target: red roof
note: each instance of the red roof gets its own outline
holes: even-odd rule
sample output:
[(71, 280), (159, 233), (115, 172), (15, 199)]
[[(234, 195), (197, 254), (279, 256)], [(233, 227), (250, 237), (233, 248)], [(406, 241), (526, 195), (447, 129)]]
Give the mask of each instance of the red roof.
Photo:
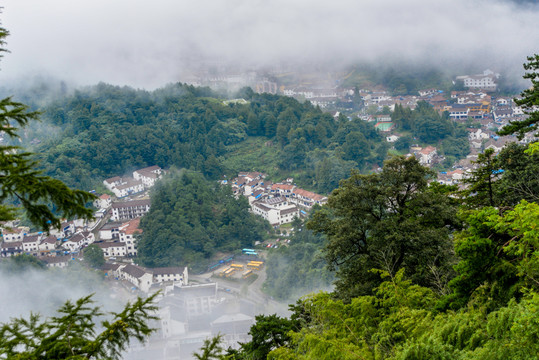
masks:
[(273, 184), (272, 186), (272, 190), (292, 190), (294, 187), (294, 185), (290, 184)]
[(426, 155), (428, 155), (437, 150), (435, 149), (437, 148), (435, 148), (431, 146), (427, 146), (427, 147), (421, 150), (420, 153)]
[(297, 188), (297, 189), (294, 190), (293, 193), (303, 196), (303, 197), (312, 199), (316, 201), (320, 201), (324, 199), (325, 197), (321, 195), (302, 189)]
[(135, 218), (125, 223), (124, 222), (120, 228), (120, 231), (123, 232), (128, 235), (132, 235), (135, 233), (142, 233), (142, 229), (139, 229), (140, 219), (141, 218)]

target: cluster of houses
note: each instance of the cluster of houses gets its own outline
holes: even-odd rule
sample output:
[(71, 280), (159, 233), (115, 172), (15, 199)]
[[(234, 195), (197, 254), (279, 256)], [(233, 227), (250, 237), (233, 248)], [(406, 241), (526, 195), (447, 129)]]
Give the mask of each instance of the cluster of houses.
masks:
[(30, 233), (29, 227), (19, 226), (14, 222), (6, 223), (2, 225), (2, 239), (0, 257), (8, 257), (24, 253), (36, 256), (46, 262), (48, 266), (62, 267), (67, 266), (68, 255), (60, 263), (57, 258), (55, 261), (48, 261), (54, 257), (62, 257), (69, 254), (74, 254), (84, 247), (94, 242), (95, 240), (94, 234), (88, 229), (88, 225), (82, 219), (62, 223), (60, 229), (51, 229), (49, 235), (41, 232)]
[(94, 243), (103, 250), (106, 259), (118, 257), (129, 258), (137, 256), (136, 235), (143, 233), (139, 226), (141, 217), (150, 210), (150, 199), (146, 197), (130, 200), (125, 197), (151, 188), (163, 174), (163, 170), (158, 165), (145, 168), (137, 170), (132, 173), (132, 177), (126, 178), (115, 177), (104, 181), (105, 186), (112, 192), (116, 194), (116, 200), (113, 196), (106, 194), (100, 195), (94, 202), (94, 206), (99, 210), (96, 215), (97, 221), (90, 223), (80, 220), (65, 221), (59, 229), (51, 229), (48, 235), (41, 232), (31, 233), (29, 228), (19, 226), (15, 223), (7, 223), (2, 225), (2, 239), (0, 247), (0, 257), (8, 257), (24, 253), (33, 255), (44, 261), (50, 267), (66, 267), (69, 261), (79, 258), (82, 250), (86, 247)]
[[(33, 255), (44, 262), (48, 267), (67, 267), (70, 261), (82, 260), (82, 250), (89, 245), (94, 244), (101, 248), (104, 256), (107, 261), (104, 268), (107, 273), (117, 279), (127, 281), (140, 290), (146, 292), (150, 291), (151, 287), (167, 282), (183, 285), (187, 285), (188, 279), (187, 267), (175, 267), (148, 269), (131, 264), (129, 260), (137, 255), (137, 235), (143, 233), (139, 226), (141, 217), (149, 211), (151, 202), (148, 198), (129, 200), (124, 197), (118, 201), (114, 201), (112, 196), (103, 193), (93, 204), (109, 217), (99, 219), (93, 223), (89, 223), (83, 220), (64, 221), (59, 229), (53, 229), (47, 234), (41, 232), (31, 233), (28, 227), (18, 226), (14, 222), (2, 224), (2, 241), (0, 247), (0, 257), (7, 257), (23, 254)], [(103, 182), (112, 192), (126, 190), (123, 185), (138, 182), (143, 185), (143, 190), (152, 187), (157, 179), (162, 176), (163, 172), (159, 167), (154, 166), (133, 172), (133, 179), (119, 178), (108, 179)], [(119, 259), (128, 260), (123, 263), (112, 263)]]
[(104, 180), (103, 183), (107, 189), (114, 193), (117, 198), (121, 198), (142, 192), (152, 187), (158, 179), (162, 177), (163, 171), (158, 165), (145, 168), (133, 171), (132, 176), (123, 177), (117, 176)]
[(327, 197), (319, 194), (302, 189), (294, 185), (292, 179), (287, 179), (287, 181), (282, 183), (274, 183), (266, 179), (266, 174), (258, 172), (241, 172), (238, 176), (230, 182), (233, 191), (236, 196), (243, 196), (247, 197), (253, 213), (260, 216), (269, 221), (272, 226), (276, 228), (283, 224), (290, 223), (297, 217), (301, 217), (307, 213), (314, 205), (324, 205), (327, 201)]
[[(118, 224), (113, 237), (108, 225), (98, 230), (94, 227), (97, 223), (89, 224), (82, 220), (76, 220), (64, 222), (59, 229), (52, 229), (48, 235), (42, 232), (30, 233), (29, 228), (16, 226), (12, 223), (2, 226), (2, 239), (0, 257), (8, 257), (23, 254), (34, 255), (51, 267), (66, 267), (69, 261), (80, 256), (81, 250), (94, 243), (103, 249), (105, 257), (124, 256), (136, 256), (136, 241), (135, 234), (143, 232), (138, 227), (140, 219), (134, 219), (129, 221)], [(96, 237), (96, 231), (98, 235), (98, 241)]]

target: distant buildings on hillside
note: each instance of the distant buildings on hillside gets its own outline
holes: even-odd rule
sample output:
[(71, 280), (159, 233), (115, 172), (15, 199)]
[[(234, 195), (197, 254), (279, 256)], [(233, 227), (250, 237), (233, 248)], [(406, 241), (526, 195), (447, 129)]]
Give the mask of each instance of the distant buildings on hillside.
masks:
[(319, 194), (302, 189), (293, 184), (291, 179), (283, 183), (275, 183), (265, 180), (266, 174), (255, 172), (242, 172), (235, 178), (229, 182), (235, 195), (247, 197), (253, 213), (269, 221), (273, 227), (278, 227), (281, 225), (292, 222), (297, 217), (301, 217), (316, 204), (321, 205), (327, 203), (327, 197)]

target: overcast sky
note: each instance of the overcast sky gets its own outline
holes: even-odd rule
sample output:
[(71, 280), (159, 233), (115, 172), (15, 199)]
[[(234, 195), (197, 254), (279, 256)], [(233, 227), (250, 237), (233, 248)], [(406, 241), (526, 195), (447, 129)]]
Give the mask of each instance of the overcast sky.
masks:
[(1, 22), (10, 32), (7, 47), (11, 52), (1, 62), (0, 82), (21, 75), (46, 74), (82, 84), (92, 84), (103, 81), (115, 84), (151, 88), (181, 80), (187, 62), (205, 58), (221, 61), (266, 65), (275, 62), (287, 64), (318, 61), (341, 63), (351, 63), (362, 60), (403, 59), (436, 63), (484, 63), (484, 68), (508, 67), (520, 73), (527, 56), (539, 52), (539, 6), (518, 6), (509, 1), (481, 0), (334, 0), (330, 1), (302, 0), (165, 0), (147, 1), (137, 0), (4, 0)]

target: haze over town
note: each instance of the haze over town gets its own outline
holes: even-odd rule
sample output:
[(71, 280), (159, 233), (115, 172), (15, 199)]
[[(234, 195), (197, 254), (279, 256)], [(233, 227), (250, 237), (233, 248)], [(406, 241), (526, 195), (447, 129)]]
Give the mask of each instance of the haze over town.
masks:
[[(20, 146), (40, 160), (28, 166), (87, 194), (88, 218), (62, 214), (49, 232), (22, 216), (0, 224), (0, 289), (1, 323), (34, 310), (48, 317), (65, 299), (77, 299), (90, 293), (107, 310), (118, 310), (126, 300), (158, 292), (159, 318), (153, 324), (157, 330), (149, 342), (133, 346), (130, 359), (188, 359), (209, 337), (224, 333), (222, 344), (238, 349), (255, 337), (250, 330), (260, 313), (291, 315), (285, 304), (315, 291), (332, 291), (341, 301), (375, 293), (382, 280), (371, 269), (410, 274), (438, 300), (454, 294), (449, 281), (457, 275), (454, 239), (467, 240), (461, 222), (455, 223), (461, 202), (472, 208), (475, 196), (485, 190), (469, 191), (483, 167), (485, 156), (496, 163), (486, 170), (491, 197), (480, 206), (515, 206), (519, 200), (537, 201), (539, 157), (522, 150), (538, 139), (534, 132), (501, 134), (512, 123), (524, 124), (532, 117), (524, 99), (531, 82), (523, 77), (525, 59), (539, 51), (539, 6), (535, 1), (503, 0), (406, 1), (386, 0), (285, 1), (281, 0), (178, 1), (102, 0), (79, 2), (64, 0), (4, 0), (0, 13), (0, 28), (9, 31), (9, 37), (0, 32), (0, 48), (6, 48), (0, 63), (0, 96), (12, 107), (11, 98), (39, 112), (40, 122), (31, 121), (23, 130), (0, 108), (0, 154), (9, 159)], [(380, 195), (334, 233), (327, 215), (342, 205), (346, 211), (381, 189)], [(419, 204), (404, 203), (396, 210), (388, 205), (404, 191), (398, 188), (407, 181), (399, 178), (409, 166), (416, 182), (406, 189)], [(1, 208), (9, 206), (9, 197), (4, 196)], [(17, 172), (4, 166), (0, 173)], [(9, 133), (17, 127), (19, 138)], [(408, 220), (407, 209), (416, 215)], [(414, 243), (409, 249), (398, 244)]]
[(539, 43), (538, 6), (532, 2), (467, 0), (443, 1), (412, 0), (408, 1), (359, 1), (341, 0), (329, 2), (295, 1), (223, 1), (209, 0), (201, 2), (162, 0), (152, 3), (125, 0), (81, 2), (62, 0), (43, 1), (35, 0), (6, 0), (3, 5), (2, 24), (12, 33), (7, 41), (11, 54), (2, 61), (1, 82), (22, 76), (48, 75), (80, 85), (94, 84), (101, 81), (118, 85), (153, 88), (175, 81), (183, 81), (203, 63), (233, 63), (244, 69), (273, 66), (286, 67), (317, 63), (333, 68), (364, 61), (428, 63), (445, 68), (449, 67), (464, 68), (473, 66), (479, 70), (492, 67), (496, 72), (507, 73), (516, 81), (521, 78), (524, 59), (536, 50), (535, 45)]

